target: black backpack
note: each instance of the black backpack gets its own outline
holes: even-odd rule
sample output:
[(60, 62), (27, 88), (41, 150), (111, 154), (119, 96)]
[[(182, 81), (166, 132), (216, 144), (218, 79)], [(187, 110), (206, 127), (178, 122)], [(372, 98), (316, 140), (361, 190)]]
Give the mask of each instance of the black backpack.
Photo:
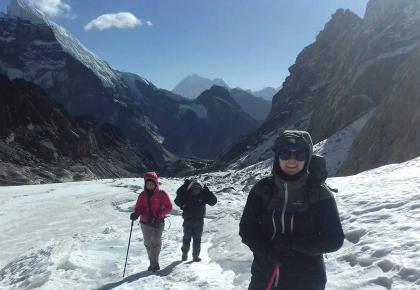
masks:
[(324, 157), (319, 155), (313, 154), (308, 169), (309, 173), (307, 183), (310, 205), (324, 199), (327, 199), (332, 197), (331, 191), (337, 192), (339, 191), (328, 186), (325, 182), (328, 176), (328, 173), (326, 165), (326, 161)]
[(311, 186), (321, 185), (321, 184), (325, 183), (326, 179), (327, 179), (328, 175), (325, 158), (323, 156), (317, 155), (313, 154), (315, 155), (312, 155), (308, 170), (309, 172), (307, 183)]

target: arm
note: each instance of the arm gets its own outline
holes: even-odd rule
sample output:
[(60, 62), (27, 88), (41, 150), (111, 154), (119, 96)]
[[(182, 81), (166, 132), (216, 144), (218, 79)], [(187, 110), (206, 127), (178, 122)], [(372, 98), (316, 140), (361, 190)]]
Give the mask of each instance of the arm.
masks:
[(187, 189), (189, 183), (187, 181), (179, 188), (178, 189), (176, 193), (176, 197), (174, 201), (176, 205), (182, 209), (184, 207), (189, 195)]
[(159, 217), (162, 219), (164, 219), (172, 210), (172, 204), (167, 193), (164, 190), (162, 193), (162, 200), (161, 209), (159, 213)]
[(211, 192), (207, 186), (205, 186), (203, 190), (204, 195), (204, 199), (207, 205), (214, 206), (217, 202), (217, 197)]
[(259, 214), (262, 209), (262, 203), (261, 199), (257, 194), (257, 192), (259, 187), (257, 183), (251, 190), (249, 195), (240, 221), (239, 230), (239, 234), (242, 238), (242, 242), (248, 246), (253, 252), (257, 252), (264, 253), (268, 248), (268, 242), (263, 239), (263, 235), (261, 231), (261, 227), (258, 222)]
[(141, 192), (138, 197), (135, 207), (135, 213), (137, 217), (142, 215), (144, 212), (144, 201), (143, 192)]
[(293, 237), (291, 243), (292, 250), (308, 255), (319, 255), (325, 253), (337, 251), (342, 246), (344, 239), (344, 235), (335, 200), (331, 194), (331, 198), (320, 201), (321, 213), (321, 223), (320, 230), (317, 235), (307, 236), (301, 236)]

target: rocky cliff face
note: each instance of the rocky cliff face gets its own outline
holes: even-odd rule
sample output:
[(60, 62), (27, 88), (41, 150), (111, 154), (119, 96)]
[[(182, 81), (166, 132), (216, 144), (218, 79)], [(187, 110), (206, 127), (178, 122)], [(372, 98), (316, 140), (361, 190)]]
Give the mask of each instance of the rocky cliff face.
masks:
[(221, 164), (229, 164), (258, 151), (262, 141), (286, 128), (297, 128), (309, 130), (316, 142), (325, 139), (342, 130), (369, 112), (373, 112), (371, 118), (355, 139), (338, 174), (350, 174), (392, 162), (401, 162), (420, 154), (419, 137), (417, 126), (420, 101), (419, 94), (415, 92), (417, 87), (416, 77), (420, 70), (418, 65), (418, 53), (420, 46), (420, 0), (371, 0), (368, 4), (365, 17), (361, 19), (350, 11), (338, 10), (317, 37), (315, 42), (304, 49), (298, 56), (295, 64), (289, 69), (290, 75), (283, 84), (282, 89), (274, 96), (272, 109), (267, 119), (258, 132), (224, 153), (219, 158)]
[(138, 152), (116, 128), (108, 124), (100, 125), (88, 117), (72, 117), (58, 105), (50, 100), (39, 87), (31, 83), (21, 80), (10, 81), (7, 77), (0, 75), (0, 86), (2, 90), (0, 97), (0, 184), (4, 185), (67, 181), (97, 178), (108, 178), (130, 176), (136, 176), (150, 168), (156, 167), (156, 164), (150, 163), (150, 159), (146, 152)]

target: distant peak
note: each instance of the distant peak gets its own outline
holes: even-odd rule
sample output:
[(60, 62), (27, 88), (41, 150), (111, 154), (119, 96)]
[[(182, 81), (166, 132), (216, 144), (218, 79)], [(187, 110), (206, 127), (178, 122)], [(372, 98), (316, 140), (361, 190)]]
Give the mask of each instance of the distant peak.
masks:
[(222, 86), (228, 88), (228, 85), (221, 78), (217, 78), (213, 80), (201, 76), (196, 73), (193, 73), (185, 78), (175, 86), (172, 92), (183, 96), (192, 99), (197, 97), (204, 91), (210, 89), (214, 85)]

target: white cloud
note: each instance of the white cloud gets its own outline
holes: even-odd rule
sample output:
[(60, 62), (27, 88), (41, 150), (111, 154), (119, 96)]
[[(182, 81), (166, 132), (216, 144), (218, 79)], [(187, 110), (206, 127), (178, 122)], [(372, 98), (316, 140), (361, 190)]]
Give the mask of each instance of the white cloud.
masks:
[(87, 31), (94, 29), (103, 30), (113, 28), (123, 29), (130, 28), (134, 28), (142, 25), (142, 21), (132, 14), (128, 12), (120, 12), (122, 13), (108, 14), (104, 14), (94, 19), (84, 26), (84, 29)]
[(61, 0), (31, 0), (30, 2), (38, 9), (47, 15), (51, 17), (55, 17), (63, 15), (69, 16), (69, 15), (71, 9), (70, 5), (65, 3)]
[(146, 25), (149, 26), (153, 26), (153, 23), (150, 21), (146, 21)]

